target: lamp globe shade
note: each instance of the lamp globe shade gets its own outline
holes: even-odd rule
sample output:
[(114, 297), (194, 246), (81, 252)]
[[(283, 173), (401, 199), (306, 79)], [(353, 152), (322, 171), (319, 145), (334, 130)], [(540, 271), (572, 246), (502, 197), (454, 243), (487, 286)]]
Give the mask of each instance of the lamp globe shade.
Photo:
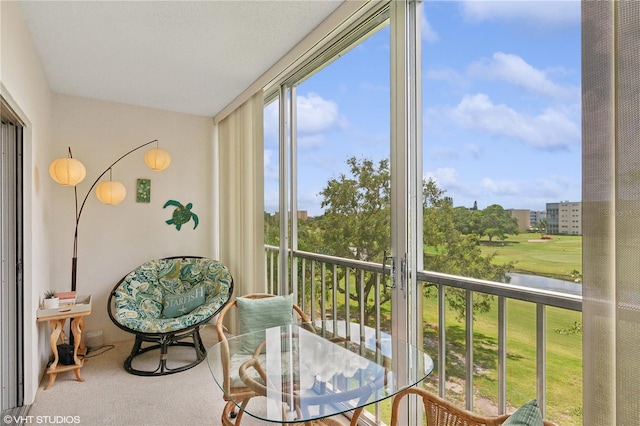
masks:
[(145, 157), (145, 162), (150, 169), (154, 171), (161, 171), (169, 167), (171, 162), (171, 158), (168, 152), (162, 149), (158, 148), (153, 148), (146, 152)]
[(126, 196), (126, 189), (124, 185), (120, 182), (116, 181), (104, 181), (99, 184), (96, 188), (96, 196), (102, 203), (110, 205), (116, 205), (123, 201)]
[(54, 181), (63, 186), (74, 186), (81, 182), (86, 177), (86, 168), (81, 162), (73, 158), (69, 158), (65, 157), (54, 160), (50, 165), (49, 170), (49, 174)]

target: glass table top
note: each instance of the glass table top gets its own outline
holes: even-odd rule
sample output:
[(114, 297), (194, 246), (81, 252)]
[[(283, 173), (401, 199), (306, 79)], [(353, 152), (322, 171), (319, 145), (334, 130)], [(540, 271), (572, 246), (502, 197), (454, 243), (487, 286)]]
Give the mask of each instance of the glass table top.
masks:
[(246, 394), (234, 393), (234, 388), (247, 388), (256, 394), (244, 409), (244, 413), (263, 420), (280, 423), (313, 421), (355, 409), (392, 396), (398, 392), (421, 381), (432, 371), (434, 366), (431, 358), (421, 350), (386, 333), (378, 333), (372, 328), (349, 322), (348, 333), (346, 321), (317, 321), (312, 323), (296, 324), (270, 328), (264, 331), (230, 337), (225, 341), (216, 344), (208, 351), (207, 359), (213, 378), (229, 399), (240, 406)]

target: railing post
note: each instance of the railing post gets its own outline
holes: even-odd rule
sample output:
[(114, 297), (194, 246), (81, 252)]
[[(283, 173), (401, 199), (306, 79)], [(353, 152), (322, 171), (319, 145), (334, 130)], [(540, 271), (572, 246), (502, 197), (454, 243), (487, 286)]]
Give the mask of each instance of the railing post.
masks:
[(381, 327), (380, 292), (384, 285), (384, 283), (381, 283), (381, 274), (376, 272), (376, 281), (374, 294), (375, 312), (375, 321), (376, 335), (376, 339), (379, 340), (381, 336)]
[(546, 408), (546, 309), (545, 305), (538, 303), (536, 306), (536, 366), (537, 400), (544, 419)]
[(507, 319), (506, 300), (504, 296), (499, 296), (498, 299), (498, 409), (498, 413), (502, 414), (506, 413), (506, 368), (507, 352), (506, 348), (507, 344), (507, 336), (506, 329)]
[(337, 325), (337, 305), (338, 299), (337, 301), (338, 285), (339, 285), (337, 275), (338, 264), (332, 264), (332, 279), (333, 287), (332, 296), (332, 319), (334, 322), (334, 330)]
[(311, 259), (311, 291), (310, 300), (311, 308), (310, 306), (311, 317), (311, 321), (316, 321), (315, 307), (316, 309), (316, 289), (315, 272), (315, 268), (316, 262)]
[(466, 290), (465, 312), (466, 322), (466, 333), (465, 331), (466, 338), (465, 385), (465, 389), (466, 409), (473, 412), (473, 367), (474, 369), (473, 361), (473, 345), (474, 341), (473, 334), (473, 292), (470, 290)]
[(302, 293), (301, 297), (299, 297), (301, 301), (301, 307), (303, 311), (308, 312), (307, 308), (306, 297), (306, 259), (303, 258), (301, 264), (301, 293)]
[(446, 305), (444, 285), (439, 284), (437, 285), (438, 291), (438, 378), (439, 382), (438, 386), (439, 390), (439, 396), (445, 399), (446, 381)]
[(321, 309), (321, 320), (326, 320), (326, 263), (322, 261), (321, 266), (321, 283), (320, 281), (321, 289), (321, 303), (320, 301)]
[(361, 284), (361, 288), (357, 289), (359, 310), (358, 316), (359, 314), (360, 334), (360, 343), (363, 344), (365, 340), (365, 330), (366, 324), (365, 320), (366, 314), (366, 302), (364, 296), (364, 292), (365, 274), (364, 270), (359, 270), (359, 281)]

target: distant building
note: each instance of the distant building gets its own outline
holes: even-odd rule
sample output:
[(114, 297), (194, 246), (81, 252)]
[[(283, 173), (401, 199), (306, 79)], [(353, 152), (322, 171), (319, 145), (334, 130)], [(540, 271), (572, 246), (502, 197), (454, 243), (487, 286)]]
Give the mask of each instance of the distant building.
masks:
[(563, 202), (546, 204), (548, 229), (546, 233), (551, 234), (582, 235), (582, 213), (581, 202), (573, 202), (565, 201)]
[(511, 215), (513, 217), (517, 220), (518, 224), (518, 230), (521, 232), (525, 232), (529, 229), (530, 225), (530, 210), (524, 209), (506, 209)]
[(533, 227), (543, 219), (547, 218), (546, 217), (547, 212), (546, 211), (536, 210), (538, 211), (531, 210), (530, 213), (530, 226)]

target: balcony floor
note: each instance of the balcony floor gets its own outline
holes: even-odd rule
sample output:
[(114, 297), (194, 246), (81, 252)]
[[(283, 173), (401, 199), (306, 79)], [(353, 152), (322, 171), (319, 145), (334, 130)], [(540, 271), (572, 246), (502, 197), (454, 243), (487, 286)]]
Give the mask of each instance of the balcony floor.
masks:
[[(49, 416), (51, 420), (37, 422), (41, 424), (60, 423), (52, 416), (78, 416), (74, 419), (68, 419), (66, 423), (98, 425), (169, 425), (184, 424), (219, 425), (222, 406), (222, 392), (212, 379), (206, 360), (190, 370), (171, 375), (155, 377), (143, 377), (130, 374), (124, 370), (123, 363), (130, 351), (133, 344), (132, 340), (115, 343), (115, 348), (93, 357), (90, 351), (81, 373), (86, 382), (77, 382), (72, 371), (59, 374), (53, 386), (48, 390), (43, 389), (48, 382), (48, 374), (43, 378), (28, 416)], [(206, 347), (212, 346), (217, 340), (214, 327), (210, 324), (200, 332)], [(262, 423), (245, 415), (242, 424), (248, 426)], [(149, 361), (157, 363), (158, 351), (151, 351)]]

